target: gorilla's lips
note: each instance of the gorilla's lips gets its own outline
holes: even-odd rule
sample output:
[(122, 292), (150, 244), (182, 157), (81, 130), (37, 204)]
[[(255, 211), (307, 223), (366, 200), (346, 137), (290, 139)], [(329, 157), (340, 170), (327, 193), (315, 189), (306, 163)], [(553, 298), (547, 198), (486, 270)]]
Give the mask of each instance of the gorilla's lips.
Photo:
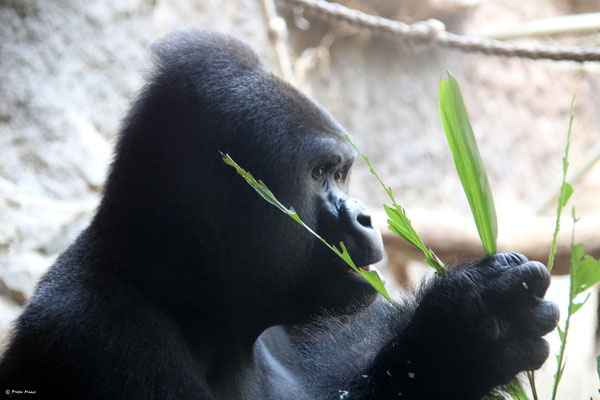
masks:
[[(367, 265), (359, 267), (361, 269), (368, 272), (372, 270), (372, 266), (370, 265)], [(350, 268), (346, 271), (349, 273), (357, 274), (359, 273), (352, 268)]]

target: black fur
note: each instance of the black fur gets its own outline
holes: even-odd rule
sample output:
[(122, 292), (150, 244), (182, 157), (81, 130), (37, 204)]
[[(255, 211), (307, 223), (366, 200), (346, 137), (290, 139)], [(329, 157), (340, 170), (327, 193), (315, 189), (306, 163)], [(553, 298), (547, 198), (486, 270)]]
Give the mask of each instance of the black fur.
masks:
[(373, 289), (302, 228), (261, 199), (234, 171), (220, 160), (219, 151), (227, 153), (271, 188), (284, 204), (293, 206), (307, 223), (334, 244), (343, 239), (357, 265), (366, 266), (382, 258), (381, 241), (363, 204), (345, 195), (346, 179), (355, 154), (343, 138), (344, 130), (325, 110), (267, 71), (250, 49), (236, 39), (213, 33), (190, 31), (172, 35), (154, 44), (155, 70), (124, 121), (102, 202), (91, 224), (50, 269), (19, 319), (0, 365), (0, 390), (31, 390), (40, 398), (91, 399), (471, 399), (479, 398), (524, 370), (538, 368), (547, 357), (547, 345), (541, 337), (555, 326), (558, 315), (555, 304), (541, 299), (550, 281), (545, 266), (515, 254), (496, 255), (429, 281), (414, 298), (405, 298), (396, 308), (377, 297)]

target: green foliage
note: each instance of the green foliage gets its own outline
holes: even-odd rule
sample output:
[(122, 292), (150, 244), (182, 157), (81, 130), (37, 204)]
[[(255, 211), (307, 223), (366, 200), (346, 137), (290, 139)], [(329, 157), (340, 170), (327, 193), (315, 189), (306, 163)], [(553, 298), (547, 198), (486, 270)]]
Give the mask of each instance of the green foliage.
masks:
[(522, 384), (519, 380), (515, 379), (514, 379), (507, 385), (507, 389), (512, 400), (529, 400), (529, 399)]
[[(439, 107), (443, 125), (454, 160), (487, 256), (496, 252), (497, 225), (496, 216), (492, 194), (487, 176), (456, 79), (448, 72), (448, 80), (440, 80), (439, 89)], [(582, 300), (576, 301), (579, 296), (600, 282), (600, 262), (585, 254), (582, 245), (572, 242), (571, 247), (570, 285), (569, 306), (564, 328), (557, 327), (561, 345), (557, 360), (557, 368), (554, 381), (552, 400), (556, 399), (557, 389), (563, 375), (566, 365), (564, 357), (571, 317), (585, 304), (589, 297), (589, 293)], [(573, 193), (573, 187), (565, 181), (569, 164), (568, 157), (572, 127), (574, 116), (573, 109), (574, 97), (571, 103), (571, 112), (564, 156), (562, 160), (563, 172), (560, 194), (558, 200), (556, 220), (549, 257), (548, 268), (552, 271), (556, 249), (557, 236), (560, 229), (560, 218), (563, 210)], [(527, 400), (528, 396), (520, 382), (514, 379), (508, 386), (509, 394), (513, 400)], [(537, 400), (534, 371), (530, 371), (528, 375), (533, 397)], [(600, 377), (600, 356), (598, 370)], [(573, 219), (575, 224), (576, 220), (573, 210)]]
[(484, 164), (478, 149), (476, 141), (457, 81), (449, 71), (448, 80), (441, 79), (438, 86), (439, 107), (441, 119), (448, 143), (454, 159), (455, 165), (470, 206), (486, 255), (496, 254), (497, 222), (495, 208), (492, 194)]
[(256, 180), (251, 174), (242, 168), (228, 155), (221, 153), (224, 162), (233, 167), (260, 196), (274, 206), (287, 215), (315, 236), (324, 244), (349, 265), (355, 271), (371, 284), (377, 291), (389, 301), (393, 303), (383, 284), (383, 283), (376, 270), (366, 271), (357, 267), (352, 260), (343, 242), (340, 242), (340, 250), (326, 242), (322, 237), (315, 232), (302, 221), (296, 212), (292, 207), (288, 209), (281, 203), (261, 180)]
[[(576, 299), (600, 282), (600, 261), (588, 255), (586, 255), (581, 244), (575, 244), (573, 232), (571, 242), (570, 280), (569, 303), (564, 328), (557, 327), (561, 344), (559, 352), (557, 356), (557, 370), (554, 376), (554, 382), (552, 400), (556, 400), (557, 390), (566, 366), (566, 362), (564, 356), (569, 330), (571, 318), (585, 303), (589, 297), (590, 293), (581, 301), (577, 302)], [(578, 221), (575, 215), (575, 210), (573, 207), (572, 211), (573, 225)]]
[(425, 256), (425, 262), (436, 270), (437, 274), (441, 276), (445, 274), (445, 268), (442, 262), (431, 249), (427, 248), (412, 226), (411, 222), (407, 216), (404, 208), (397, 203), (390, 187), (383, 182), (366, 156), (362, 154), (358, 148), (351, 140), (348, 135), (344, 135), (345, 139), (351, 144), (369, 167), (371, 172), (377, 179), (388, 195), (392, 202), (392, 206), (384, 205), (384, 209), (388, 217), (388, 229), (420, 250)]
[(575, 266), (572, 276), (571, 286), (573, 291), (573, 296), (576, 296), (592, 288), (596, 283), (600, 282), (600, 263), (591, 256), (584, 254), (583, 246), (581, 244), (577, 244), (573, 250), (573, 259)]
[[(557, 391), (567, 363), (564, 358), (571, 318), (585, 304), (589, 297), (589, 292), (583, 300), (577, 301), (578, 297), (600, 282), (600, 262), (585, 253), (582, 245), (574, 243), (574, 232), (575, 224), (578, 220), (575, 215), (575, 208), (572, 209), (573, 229), (571, 244), (570, 279), (569, 302), (564, 328), (557, 326), (560, 342), (560, 349), (557, 355), (557, 369), (554, 376), (554, 382), (552, 396), (552, 400), (556, 399)], [(574, 114), (573, 110), (575, 97), (572, 98), (570, 118), (564, 157), (562, 158), (563, 174), (561, 188), (558, 200), (556, 222), (549, 258), (548, 267), (550, 271), (553, 267), (556, 250), (557, 235), (560, 229), (560, 217), (565, 206), (573, 193), (573, 187), (565, 181), (569, 165), (568, 156)]]

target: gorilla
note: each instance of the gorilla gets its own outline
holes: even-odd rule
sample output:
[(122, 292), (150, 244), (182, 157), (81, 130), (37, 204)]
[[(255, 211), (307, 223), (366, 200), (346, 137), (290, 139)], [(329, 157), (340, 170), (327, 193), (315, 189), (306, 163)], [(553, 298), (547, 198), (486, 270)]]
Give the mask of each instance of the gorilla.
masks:
[(543, 299), (551, 277), (544, 266), (515, 253), (499, 254), (454, 267), (445, 276), (429, 278), (415, 294), (407, 295), (394, 306), (378, 296), (374, 289), (308, 232), (263, 200), (219, 156), (225, 152), (268, 185), (283, 204), (294, 207), (303, 220), (331, 243), (344, 242), (356, 264), (367, 270), (384, 255), (380, 238), (363, 203), (344, 194), (355, 152), (343, 138), (345, 130), (320, 106), (265, 69), (254, 52), (239, 40), (221, 34), (192, 30), (172, 34), (152, 45), (153, 71), (122, 124), (115, 154), (100, 205), (91, 223), (49, 269), (16, 323), (0, 365), (0, 392), (35, 391), (38, 398), (83, 399), (403, 399), (478, 399), (495, 392), (522, 371), (538, 369), (548, 357), (548, 345), (542, 337), (557, 325), (557, 305)]

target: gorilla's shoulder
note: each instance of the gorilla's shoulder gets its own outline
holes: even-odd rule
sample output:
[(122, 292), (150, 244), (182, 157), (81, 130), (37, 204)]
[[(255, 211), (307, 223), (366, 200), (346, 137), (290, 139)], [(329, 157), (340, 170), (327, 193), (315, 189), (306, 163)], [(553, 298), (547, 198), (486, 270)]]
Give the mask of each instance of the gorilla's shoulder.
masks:
[(175, 32), (152, 43), (151, 48), (151, 53), (155, 64), (160, 70), (172, 66), (201, 68), (202, 66), (212, 69), (218, 69), (224, 72), (230, 68), (250, 70), (264, 69), (263, 65), (255, 52), (247, 45), (235, 37), (225, 34), (197, 29), (189, 29)]

